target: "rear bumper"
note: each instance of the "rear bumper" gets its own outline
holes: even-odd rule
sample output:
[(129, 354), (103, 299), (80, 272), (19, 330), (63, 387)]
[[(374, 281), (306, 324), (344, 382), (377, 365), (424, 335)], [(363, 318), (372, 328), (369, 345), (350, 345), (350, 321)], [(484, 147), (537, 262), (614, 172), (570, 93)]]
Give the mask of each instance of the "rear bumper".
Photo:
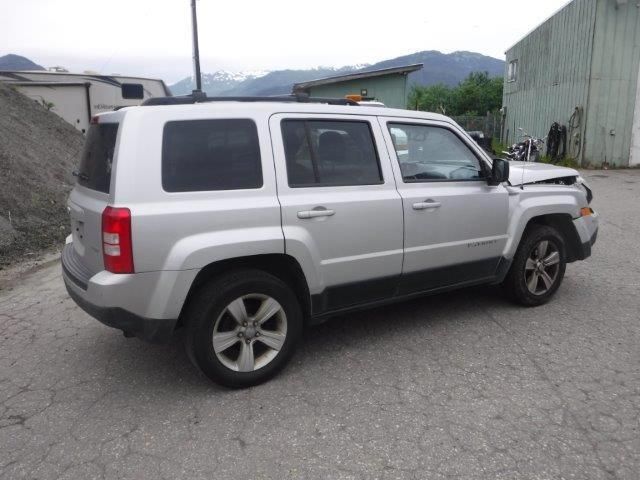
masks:
[(101, 307), (90, 302), (81, 296), (69, 283), (65, 276), (65, 285), (70, 296), (81, 309), (105, 325), (114, 328), (122, 330), (126, 335), (132, 335), (149, 342), (154, 343), (164, 343), (168, 342), (172, 335), (178, 320), (166, 319), (152, 319), (141, 317), (119, 307)]
[(83, 310), (104, 324), (151, 342), (164, 342), (169, 339), (175, 327), (186, 297), (198, 270), (148, 272), (132, 274), (115, 274), (105, 271), (94, 273), (83, 271), (81, 259), (75, 254), (72, 242), (65, 246), (62, 255), (62, 275), (69, 295)]

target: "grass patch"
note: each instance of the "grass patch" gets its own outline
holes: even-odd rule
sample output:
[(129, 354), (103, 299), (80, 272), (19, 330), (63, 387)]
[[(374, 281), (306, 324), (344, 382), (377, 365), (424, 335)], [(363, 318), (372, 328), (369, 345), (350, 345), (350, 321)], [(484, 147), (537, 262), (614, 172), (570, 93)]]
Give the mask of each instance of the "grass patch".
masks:
[(494, 153), (499, 156), (502, 155), (503, 150), (504, 151), (508, 151), (508, 146), (502, 143), (497, 139), (496, 138), (492, 138), (492, 140), (491, 147)]

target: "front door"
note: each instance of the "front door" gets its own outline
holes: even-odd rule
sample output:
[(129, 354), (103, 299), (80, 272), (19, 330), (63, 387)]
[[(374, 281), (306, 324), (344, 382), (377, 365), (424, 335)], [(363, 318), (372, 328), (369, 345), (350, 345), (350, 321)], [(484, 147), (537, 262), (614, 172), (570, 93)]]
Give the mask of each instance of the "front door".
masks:
[(400, 294), (431, 290), (443, 287), (468, 284), (493, 278), (507, 240), (508, 210), (508, 193), (502, 185), (492, 187), (487, 185), (486, 177), (489, 172), (489, 166), (475, 146), (453, 126), (444, 122), (412, 121), (408, 123), (390, 118), (381, 120), (384, 134), (393, 156), (392, 164), (398, 180), (398, 190), (402, 198), (405, 223), (405, 250)]
[(377, 118), (364, 116), (307, 114), (277, 114), (270, 119), (270, 127), (273, 143), (286, 252), (300, 261), (311, 291), (313, 313), (318, 314), (389, 297), (395, 293), (402, 267), (403, 232), (402, 203), (396, 188), (388, 154)]

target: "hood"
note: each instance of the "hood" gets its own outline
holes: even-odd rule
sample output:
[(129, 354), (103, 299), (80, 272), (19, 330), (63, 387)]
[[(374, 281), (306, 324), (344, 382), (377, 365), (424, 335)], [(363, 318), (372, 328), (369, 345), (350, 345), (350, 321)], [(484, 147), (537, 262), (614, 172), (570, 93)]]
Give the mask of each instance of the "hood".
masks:
[(538, 182), (565, 177), (579, 177), (579, 172), (574, 169), (565, 167), (542, 163), (538, 163), (515, 161), (509, 161), (509, 182), (513, 186)]

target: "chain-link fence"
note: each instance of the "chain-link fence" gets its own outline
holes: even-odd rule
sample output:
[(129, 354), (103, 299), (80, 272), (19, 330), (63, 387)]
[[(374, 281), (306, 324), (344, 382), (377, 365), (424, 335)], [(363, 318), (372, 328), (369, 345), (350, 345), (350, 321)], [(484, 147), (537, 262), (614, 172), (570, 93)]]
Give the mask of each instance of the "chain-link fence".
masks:
[(501, 138), (502, 116), (499, 112), (487, 112), (486, 116), (455, 116), (451, 118), (462, 127), (466, 132), (475, 131), (483, 132), (485, 138), (494, 138), (499, 140)]

